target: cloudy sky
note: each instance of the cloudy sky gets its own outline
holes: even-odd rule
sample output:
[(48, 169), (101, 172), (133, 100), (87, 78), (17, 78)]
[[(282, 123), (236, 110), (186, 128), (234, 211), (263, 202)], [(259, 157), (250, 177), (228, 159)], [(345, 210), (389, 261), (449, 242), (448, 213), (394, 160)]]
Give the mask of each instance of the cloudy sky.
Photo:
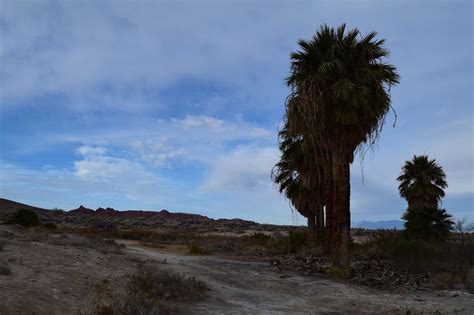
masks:
[(285, 224), (305, 224), (304, 219), (293, 214), (288, 204), (277, 192), (270, 179), (270, 170), (279, 157), (276, 133), (283, 114), (283, 103), (288, 91), (283, 82), (289, 71), (289, 53), (295, 49), (298, 38), (310, 38), (323, 22), (337, 27), (342, 21), (367, 33), (375, 29), (391, 52), (390, 62), (396, 66), (401, 76), (401, 84), (392, 89), (393, 105), (398, 115), (396, 127), (392, 128), (395, 115), (389, 114), (379, 145), (362, 160), (356, 160), (352, 168), (352, 212), (354, 221), (398, 219), (407, 205), (398, 195), (396, 178), (404, 161), (416, 154), (429, 154), (445, 168), (449, 185), (443, 206), (456, 217), (467, 217), (474, 221), (473, 73), (473, 6), (471, 1), (192, 1), (37, 1), (0, 0), (0, 197), (44, 207), (71, 209), (83, 204), (88, 207), (110, 206), (119, 209), (146, 209), (194, 212), (213, 217), (238, 217), (263, 222)]

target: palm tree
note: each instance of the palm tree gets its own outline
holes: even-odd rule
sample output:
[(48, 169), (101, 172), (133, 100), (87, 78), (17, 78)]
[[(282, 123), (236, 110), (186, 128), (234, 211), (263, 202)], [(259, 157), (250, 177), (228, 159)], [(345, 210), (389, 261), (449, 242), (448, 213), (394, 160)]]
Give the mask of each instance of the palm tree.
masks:
[(440, 165), (438, 165), (435, 159), (430, 160), (428, 156), (424, 155), (418, 156), (415, 155), (411, 161), (406, 161), (401, 173), (397, 179), (400, 183), (398, 188), (401, 196), (407, 200), (409, 209), (419, 205), (423, 205), (437, 207), (439, 202), (441, 202), (441, 198), (445, 196), (444, 189), (447, 188), (446, 175), (444, 171)]
[(331, 174), (333, 195), (331, 204), (337, 220), (335, 236), (332, 241), (334, 246), (333, 265), (348, 267), (350, 262), (349, 246), (350, 242), (350, 165), (353, 161), (354, 153), (365, 145), (372, 145), (379, 137), (387, 113), (391, 106), (390, 87), (400, 81), (394, 66), (384, 63), (383, 59), (390, 54), (383, 46), (384, 40), (375, 40), (376, 33), (372, 32), (363, 37), (357, 28), (346, 32), (345, 23), (336, 30), (326, 25), (322, 26), (312, 39), (299, 41), (300, 50), (292, 53), (291, 73), (286, 81), (291, 90), (286, 107), (289, 129), (300, 133), (310, 144), (305, 149), (305, 154), (310, 155), (321, 150), (328, 152), (327, 157), (318, 161), (323, 166), (331, 169)]
[(322, 239), (324, 231), (324, 218), (322, 212), (321, 199), (318, 194), (319, 191), (315, 188), (309, 172), (309, 168), (302, 150), (304, 143), (303, 139), (297, 135), (290, 133), (286, 125), (279, 133), (281, 157), (279, 162), (275, 165), (272, 171), (272, 179), (278, 185), (280, 193), (284, 193), (285, 197), (290, 201), (292, 205), (299, 213), (307, 218), (308, 222), (308, 236), (310, 248), (315, 249), (317, 245), (322, 245)]
[(445, 209), (440, 209), (436, 206), (424, 204), (417, 204), (416, 207), (408, 208), (406, 212), (403, 214), (402, 219), (406, 221), (404, 225), (405, 225), (404, 235), (409, 238), (422, 239), (428, 241), (446, 241), (449, 237), (451, 229), (454, 223), (451, 219), (451, 215), (447, 213)]
[(308, 230), (308, 236), (309, 246), (311, 249), (315, 249), (317, 236), (316, 235), (316, 224), (315, 219), (316, 217), (315, 208), (311, 201), (308, 197), (312, 192), (304, 186), (300, 176), (290, 169), (289, 164), (287, 160), (280, 160), (275, 166), (273, 172), (273, 177), (276, 184), (279, 185), (279, 191), (284, 194), (287, 199), (291, 202), (293, 208), (297, 210), (301, 215), (307, 218)]

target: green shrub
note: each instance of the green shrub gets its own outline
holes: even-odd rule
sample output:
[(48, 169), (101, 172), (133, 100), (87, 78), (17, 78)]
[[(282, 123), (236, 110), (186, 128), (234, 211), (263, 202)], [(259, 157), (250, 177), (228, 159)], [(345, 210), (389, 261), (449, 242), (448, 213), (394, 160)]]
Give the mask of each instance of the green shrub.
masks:
[(8, 267), (4, 266), (0, 266), (0, 275), (9, 275), (11, 274), (11, 270)]
[(391, 241), (388, 251), (388, 255), (400, 265), (413, 272), (421, 272), (425, 270), (428, 265), (432, 263), (437, 253), (437, 249), (435, 245), (423, 240), (417, 239), (407, 239), (402, 237), (400, 238), (396, 238)]
[(392, 234), (392, 235), (387, 234), (379, 237), (371, 243), (373, 248), (369, 251), (377, 252), (377, 258), (387, 259), (393, 262), (401, 268), (410, 272), (445, 272), (464, 269), (466, 264), (458, 258), (457, 249), (452, 242), (431, 242), (421, 239), (414, 239), (408, 238), (403, 235)]
[(408, 238), (415, 239), (419, 239), (427, 241), (445, 241), (449, 238), (451, 229), (454, 223), (450, 220), (451, 216), (443, 209), (438, 209), (437, 207), (423, 206), (416, 206), (418, 207), (408, 208), (402, 217), (406, 221), (405, 226), (404, 235)]
[(14, 224), (18, 224), (26, 227), (27, 226), (34, 226), (39, 224), (39, 218), (38, 216), (33, 210), (29, 209), (18, 209), (13, 215), (10, 221), (10, 223)]
[(306, 231), (291, 231), (287, 237), (281, 238), (274, 241), (269, 247), (273, 252), (282, 253), (294, 253), (299, 252), (307, 248), (308, 242), (308, 235)]
[(292, 249), (297, 250), (308, 246), (308, 235), (306, 231), (292, 231), (294, 232), (290, 232), (288, 239), (289, 247)]

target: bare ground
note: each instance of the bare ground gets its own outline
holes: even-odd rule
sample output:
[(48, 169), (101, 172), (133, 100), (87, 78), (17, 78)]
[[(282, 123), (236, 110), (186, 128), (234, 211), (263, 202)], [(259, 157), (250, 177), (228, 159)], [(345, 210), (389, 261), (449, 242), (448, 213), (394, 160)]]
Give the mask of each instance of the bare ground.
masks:
[(205, 282), (210, 289), (206, 298), (199, 302), (182, 304), (186, 313), (195, 314), (276, 314), (339, 313), (394, 313), (435, 313), (474, 314), (474, 295), (463, 292), (447, 291), (417, 291), (397, 293), (376, 290), (321, 278), (300, 276), (280, 273), (268, 263), (226, 259), (213, 256), (195, 256), (142, 246), (137, 241), (119, 241), (124, 249), (110, 242), (97, 243), (93, 240), (74, 235), (33, 232), (0, 224), (0, 242), (5, 244), (0, 254), (0, 266), (9, 267), (11, 275), (0, 275), (0, 314), (93, 314), (98, 284), (106, 282), (119, 290), (125, 286), (126, 276), (135, 272), (139, 264), (145, 263), (186, 275), (195, 276)]
[(191, 305), (189, 309), (192, 313), (237, 314), (268, 314), (351, 313), (400, 314), (408, 311), (418, 313), (436, 313), (474, 314), (474, 295), (462, 292), (447, 291), (429, 292), (420, 291), (400, 294), (385, 292), (380, 292), (359, 286), (346, 284), (326, 279), (293, 275), (282, 275), (267, 263), (238, 261), (209, 256), (192, 256), (162, 251), (141, 246), (137, 242), (125, 240), (126, 252), (132, 255), (139, 255), (159, 261), (168, 261), (167, 267), (185, 274), (194, 275), (207, 283), (211, 290), (208, 299), (195, 305)]

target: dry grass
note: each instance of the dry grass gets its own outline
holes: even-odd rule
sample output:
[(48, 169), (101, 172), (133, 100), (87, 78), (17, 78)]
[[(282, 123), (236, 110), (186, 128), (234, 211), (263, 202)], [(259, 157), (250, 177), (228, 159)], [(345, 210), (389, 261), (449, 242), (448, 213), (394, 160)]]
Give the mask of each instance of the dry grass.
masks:
[(448, 242), (437, 243), (420, 240), (407, 239), (403, 237), (398, 233), (393, 232), (380, 232), (379, 235), (372, 240), (363, 244), (353, 244), (353, 261), (373, 260), (379, 262), (383, 265), (408, 274), (423, 274), (427, 275), (426, 286), (439, 289), (458, 289), (463, 288), (474, 292), (470, 285), (471, 281), (474, 265), (474, 235), (461, 235), (454, 234), (451, 240)]
[[(103, 315), (114, 314), (174, 314), (178, 312), (183, 302), (198, 301), (206, 296), (207, 286), (201, 281), (193, 277), (185, 277), (181, 275), (162, 270), (152, 269), (140, 269), (137, 273), (130, 276), (127, 285), (127, 290), (124, 296), (114, 296), (109, 303), (98, 303), (94, 313)], [(109, 284), (107, 281), (103, 281), (96, 286), (96, 290), (99, 295), (110, 295)]]
[(189, 246), (188, 244), (188, 253), (195, 255), (204, 255), (208, 254), (208, 252), (198, 245), (194, 244), (190, 244)]

